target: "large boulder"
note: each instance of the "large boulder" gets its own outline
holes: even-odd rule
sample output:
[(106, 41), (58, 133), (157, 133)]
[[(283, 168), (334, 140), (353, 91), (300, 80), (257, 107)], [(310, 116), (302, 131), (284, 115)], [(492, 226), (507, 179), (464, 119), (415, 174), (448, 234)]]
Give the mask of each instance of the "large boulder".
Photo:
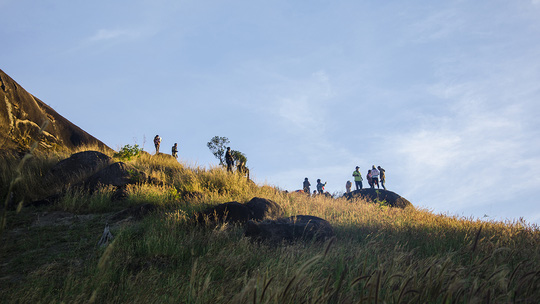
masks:
[(368, 202), (377, 203), (382, 203), (392, 207), (403, 208), (403, 209), (412, 205), (409, 201), (397, 194), (393, 192), (386, 190), (367, 188), (363, 189), (357, 190), (344, 194), (344, 196), (348, 199), (360, 198)]
[(290, 217), (273, 220), (267, 220), (260, 222), (248, 221), (245, 226), (244, 235), (252, 239), (253, 241), (274, 243), (275, 244), (285, 242), (293, 242), (299, 240), (312, 241), (323, 241), (335, 235), (331, 224), (323, 219), (318, 217), (306, 215), (298, 215)]
[(60, 187), (65, 187), (71, 184), (75, 184), (80, 182), (109, 164), (112, 160), (109, 156), (97, 151), (86, 151), (73, 154), (68, 158), (61, 161), (54, 165), (45, 176), (44, 180), (45, 186), (52, 190), (56, 190)]
[(244, 223), (251, 219), (252, 213), (246, 205), (233, 201), (234, 202), (229, 202), (212, 207), (208, 208), (201, 212), (195, 214), (195, 220), (199, 223), (211, 222), (214, 223)]
[(261, 221), (267, 218), (275, 218), (283, 216), (284, 212), (280, 205), (271, 200), (266, 199), (257, 197), (255, 197), (245, 204), (248, 207), (252, 214), (252, 220), (256, 220)]
[(148, 176), (143, 172), (138, 170), (132, 166), (122, 162), (118, 162), (110, 165), (97, 172), (88, 178), (84, 183), (87, 188), (91, 190), (94, 190), (101, 185), (108, 186), (120, 187), (124, 187), (129, 184), (135, 184), (141, 182), (145, 182), (148, 180)]
[(267, 218), (275, 218), (283, 215), (283, 209), (275, 202), (267, 199), (255, 197), (248, 202), (243, 204), (234, 201), (207, 208), (203, 211), (195, 214), (195, 220), (200, 223), (203, 223), (208, 221), (216, 223), (221, 223), (225, 222), (230, 223), (245, 223), (250, 220), (261, 221)]

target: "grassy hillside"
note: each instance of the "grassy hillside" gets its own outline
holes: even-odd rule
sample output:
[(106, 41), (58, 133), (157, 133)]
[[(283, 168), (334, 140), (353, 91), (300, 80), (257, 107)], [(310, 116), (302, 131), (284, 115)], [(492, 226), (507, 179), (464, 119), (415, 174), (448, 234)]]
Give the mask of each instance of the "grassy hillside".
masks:
[[(208, 169), (177, 162), (173, 159), (144, 155), (128, 162), (151, 176), (164, 181), (163, 185), (140, 184), (129, 187), (127, 201), (111, 202), (112, 189), (105, 188), (91, 194), (71, 189), (56, 205), (40, 207), (24, 207), (5, 213), (6, 226), (0, 237), (0, 302), (131, 303), (451, 303), (535, 303), (540, 300), (540, 233), (537, 227), (521, 222), (488, 222), (442, 215), (415, 208), (397, 209), (378, 204), (285, 193), (269, 186), (258, 186), (235, 174), (227, 174), (220, 166)], [(335, 229), (336, 237), (324, 243), (299, 243), (276, 246), (252, 243), (243, 236), (242, 225), (195, 225), (189, 220), (193, 213), (212, 205), (232, 201), (245, 202), (256, 196), (270, 199), (282, 206), (287, 215), (314, 215), (328, 220)], [(0, 161), (1, 200), (8, 197), (10, 183), (17, 181), (12, 188), (15, 197), (29, 201), (39, 198), (47, 189), (40, 189), (41, 177), (59, 160), (70, 155), (38, 154), (24, 161), (4, 155)], [(111, 215), (128, 207), (148, 202), (159, 207), (158, 211), (139, 221), (110, 222)], [(98, 247), (97, 243), (107, 222), (115, 238), (108, 246)]]

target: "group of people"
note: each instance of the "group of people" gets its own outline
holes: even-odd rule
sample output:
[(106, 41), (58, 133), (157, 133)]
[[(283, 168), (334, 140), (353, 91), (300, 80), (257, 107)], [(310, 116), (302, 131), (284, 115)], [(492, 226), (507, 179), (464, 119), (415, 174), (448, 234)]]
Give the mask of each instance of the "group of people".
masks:
[[(317, 179), (317, 181), (316, 190), (313, 191), (313, 195), (320, 194), (324, 194), (324, 188), (328, 182), (322, 183), (320, 179)], [(303, 189), (304, 193), (311, 194), (311, 192), (310, 188), (311, 184), (308, 179), (307, 177), (306, 177), (303, 183)]]
[[(368, 172), (366, 176), (370, 188), (375, 188), (376, 185), (379, 190), (379, 180), (383, 189), (386, 190), (385, 183), (385, 170), (379, 166), (375, 167), (373, 164), (372, 168)], [(363, 188), (362, 182), (363, 180), (362, 176), (359, 170), (359, 166), (356, 166), (355, 170), (352, 175), (354, 178), (356, 189), (357, 191)], [(346, 189), (347, 193), (351, 192), (352, 185), (351, 181), (347, 181), (346, 185)]]
[[(159, 135), (156, 135), (154, 138), (154, 143), (156, 151), (156, 155), (159, 154), (159, 150), (162, 139)], [(178, 157), (178, 144), (176, 143), (172, 146), (171, 153), (172, 151), (172, 156), (177, 159)]]
[[(383, 189), (386, 190), (385, 183), (385, 171), (382, 167), (373, 165), (371, 169), (367, 173), (366, 177), (370, 188), (375, 188), (375, 185), (379, 190), (379, 182)], [(353, 171), (352, 175), (354, 178), (356, 190), (361, 190), (363, 187), (363, 179), (361, 174), (359, 170), (359, 166), (356, 166), (355, 171)], [(317, 190), (313, 190), (313, 195), (317, 194), (324, 194), (324, 188), (328, 182), (322, 183), (320, 179), (317, 179)], [(311, 194), (310, 188), (311, 184), (306, 176), (303, 183), (303, 192), (307, 194)], [(346, 182), (346, 192), (349, 193), (351, 192), (352, 184), (350, 180)]]

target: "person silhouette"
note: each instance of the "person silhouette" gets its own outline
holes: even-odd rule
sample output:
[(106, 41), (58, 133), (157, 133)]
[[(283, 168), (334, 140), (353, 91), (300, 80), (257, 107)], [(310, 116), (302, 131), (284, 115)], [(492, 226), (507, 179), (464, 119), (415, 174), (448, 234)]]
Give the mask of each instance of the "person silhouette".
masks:
[(156, 151), (156, 155), (159, 154), (159, 150), (161, 141), (162, 141), (161, 137), (158, 136), (160, 135), (156, 135), (154, 138), (154, 143)]
[(172, 156), (176, 158), (177, 160), (178, 156), (178, 145), (176, 142), (172, 147)]

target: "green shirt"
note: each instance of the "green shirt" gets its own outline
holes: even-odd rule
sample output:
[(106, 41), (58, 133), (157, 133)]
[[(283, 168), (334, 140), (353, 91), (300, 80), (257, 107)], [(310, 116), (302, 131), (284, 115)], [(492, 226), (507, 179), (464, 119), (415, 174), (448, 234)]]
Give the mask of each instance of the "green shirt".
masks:
[(354, 176), (355, 181), (363, 181), (362, 177), (360, 172), (355, 170), (352, 175), (353, 176)]

